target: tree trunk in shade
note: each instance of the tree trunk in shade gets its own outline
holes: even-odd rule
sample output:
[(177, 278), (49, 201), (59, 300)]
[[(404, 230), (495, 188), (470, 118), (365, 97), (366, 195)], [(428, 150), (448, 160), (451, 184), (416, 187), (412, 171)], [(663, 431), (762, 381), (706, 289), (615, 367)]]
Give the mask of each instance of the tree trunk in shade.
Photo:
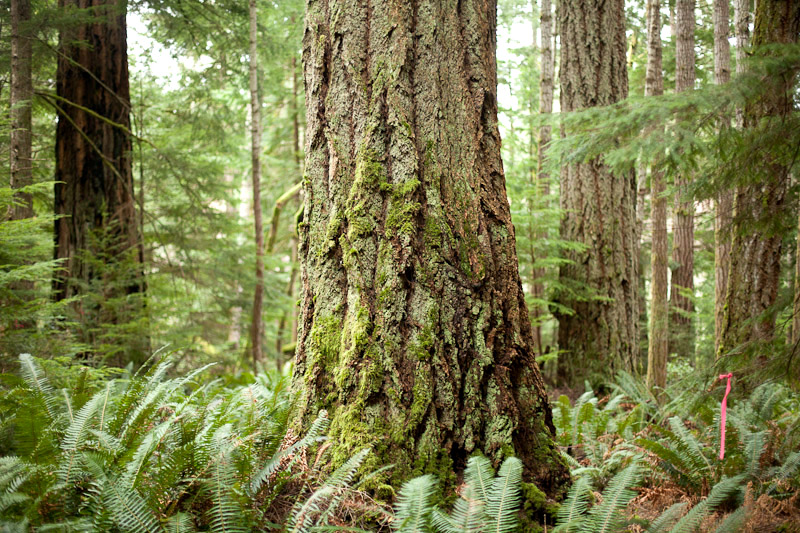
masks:
[(32, 198), (31, 194), (17, 190), (32, 184), (32, 100), (33, 96), (32, 75), (32, 50), (29, 26), (31, 18), (31, 7), (30, 0), (11, 0), (11, 79), (10, 106), (11, 110), (10, 153), (10, 172), (11, 186), (15, 191), (16, 204), (12, 207), (11, 220), (20, 220), (34, 215)]
[[(668, 328), (669, 318), (667, 297), (668, 289), (668, 246), (667, 223), (667, 203), (664, 174), (655, 161), (651, 174), (652, 230), (651, 268), (651, 306), (648, 345), (647, 383), (651, 389), (656, 387), (663, 389), (666, 385), (666, 375), (669, 333)], [(647, 38), (648, 60), (646, 69), (645, 96), (657, 96), (663, 94), (663, 87), (660, 0), (647, 0)]]
[[(772, 340), (774, 334), (775, 320), (775, 303), (780, 283), (780, 265), (782, 250), (782, 230), (777, 222), (788, 214), (787, 193), (790, 180), (790, 169), (766, 154), (758, 167), (753, 169), (754, 176), (750, 184), (738, 186), (735, 195), (730, 270), (722, 328), (722, 337), (718, 353), (722, 355), (746, 343)], [(769, 45), (797, 43), (800, 32), (800, 4), (792, 0), (762, 0), (757, 3), (752, 41), (753, 55), (764, 56), (774, 53), (768, 49), (761, 48)], [(778, 121), (792, 112), (794, 79), (790, 76), (773, 76), (763, 79), (764, 94), (744, 110), (744, 128), (768, 128), (771, 122)]]
[[(10, 13), (11, 17), (11, 87), (9, 104), (11, 117), (10, 142), (10, 184), (14, 192), (14, 203), (10, 210), (10, 220), (20, 220), (34, 217), (32, 194), (20, 190), (33, 183), (32, 170), (32, 100), (33, 96), (32, 75), (32, 50), (29, 25), (31, 20), (31, 7), (30, 0), (12, 0)], [(33, 297), (34, 282), (26, 280), (14, 282), (10, 286), (14, 303), (23, 305)], [(17, 327), (21, 329), (35, 326), (35, 321), (28, 317), (23, 318), (17, 317)]]
[[(694, 328), (693, 323), (694, 305), (691, 297), (694, 291), (694, 202), (690, 195), (689, 187), (692, 177), (684, 172), (675, 177), (676, 192), (673, 237), (672, 272), (670, 298), (670, 344), (669, 351), (681, 357), (694, 358)], [(676, 0), (676, 92), (693, 91), (695, 80), (695, 60), (694, 41), (695, 19), (695, 0)]]
[(481, 450), (496, 463), (513, 454), (524, 462), (526, 478), (550, 494), (561, 490), (569, 475), (554, 446), (551, 412), (533, 350), (532, 330), (522, 292), (500, 151), (496, 94), (496, 2), (480, 0), (425, 0), (392, 3), (311, 1), (307, 6), (303, 52), (307, 111), (305, 209), (300, 231), (302, 302), (294, 376), (300, 420), (308, 424), (322, 408), (328, 411), (333, 462), (339, 464), (366, 446), (372, 446), (371, 466), (395, 463), (392, 479), (398, 481), (425, 472), (435, 472), (447, 485), (454, 486), (453, 471), (462, 472), (470, 455)]
[[(62, 259), (62, 270), (54, 274), (53, 293), (56, 300), (80, 296), (89, 297), (74, 304), (82, 326), (82, 340), (91, 345), (99, 342), (99, 335), (107, 333), (100, 326), (121, 324), (141, 316), (145, 288), (143, 270), (143, 245), (136, 214), (131, 161), (130, 108), (126, 37), (125, 2), (98, 0), (59, 0), (60, 9), (90, 9), (100, 20), (71, 27), (62, 31), (57, 69), (57, 99), (53, 102), (59, 109), (56, 137), (55, 208), (55, 258)], [(143, 362), (147, 348), (144, 335), (135, 334), (124, 342), (126, 351), (116, 356), (114, 363)]]
[[(733, 211), (733, 190), (727, 188), (717, 194), (715, 209), (715, 351), (718, 350), (722, 328), (725, 294), (730, 266), (730, 250), (731, 240), (730, 233)], [(730, 21), (729, 0), (714, 0), (714, 80), (717, 85), (727, 84), (730, 80), (730, 44), (728, 40)], [(720, 122), (720, 128), (730, 128), (730, 121)]]
[[(564, 213), (561, 226), (562, 238), (583, 243), (587, 247), (584, 252), (569, 252), (568, 257), (573, 263), (560, 268), (561, 283), (566, 286), (580, 285), (579, 290), (588, 289), (592, 294), (589, 299), (578, 299), (566, 290), (556, 297), (560, 303), (574, 309), (575, 315), (559, 314), (559, 348), (565, 352), (559, 359), (559, 377), (562, 382), (579, 382), (585, 375), (601, 373), (608, 376), (621, 369), (631, 368), (638, 354), (638, 248), (635, 216), (636, 186), (634, 173), (612, 174), (599, 158), (587, 163), (570, 165), (562, 171), (561, 202)], [(582, 0), (562, 0), (558, 5), (561, 45), (560, 74), (562, 111), (573, 111), (594, 106), (611, 105), (627, 96), (626, 48), (624, 6), (622, 0), (599, 3)]]
[(255, 233), (256, 263), (256, 277), (250, 334), (250, 350), (254, 365), (263, 361), (263, 319), (264, 269), (264, 244), (263, 215), (261, 205), (261, 165), (260, 161), (261, 143), (261, 106), (258, 89), (257, 5), (255, 0), (249, 0), (249, 79), (251, 118), (251, 168)]

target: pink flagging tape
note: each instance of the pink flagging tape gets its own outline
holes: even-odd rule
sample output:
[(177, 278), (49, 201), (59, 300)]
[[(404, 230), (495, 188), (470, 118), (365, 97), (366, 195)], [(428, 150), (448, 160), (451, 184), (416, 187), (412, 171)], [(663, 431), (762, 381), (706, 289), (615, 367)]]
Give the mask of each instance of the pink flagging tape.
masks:
[(726, 379), (727, 377), (727, 384), (726, 389), (721, 406), (721, 416), (720, 427), (721, 431), (720, 450), (719, 456), (720, 460), (724, 459), (725, 446), (726, 424), (727, 399), (731, 389), (731, 384), (732, 372), (727, 374), (719, 375), (719, 380)]

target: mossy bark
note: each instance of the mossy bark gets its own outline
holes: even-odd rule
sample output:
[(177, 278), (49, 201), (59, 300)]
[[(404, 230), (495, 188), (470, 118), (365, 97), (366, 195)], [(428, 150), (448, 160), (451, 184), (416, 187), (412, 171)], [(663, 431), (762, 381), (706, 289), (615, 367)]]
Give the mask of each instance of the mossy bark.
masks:
[[(563, 291), (556, 297), (561, 303), (574, 310), (574, 314), (559, 314), (559, 348), (564, 351), (559, 360), (559, 380), (564, 383), (580, 383), (582, 378), (592, 374), (612, 375), (617, 370), (631, 368), (638, 355), (638, 250), (635, 213), (636, 186), (634, 173), (613, 174), (599, 158), (587, 163), (569, 165), (562, 170), (561, 203), (565, 213), (561, 225), (562, 238), (583, 243), (586, 249), (567, 253), (571, 263), (560, 269), (562, 285), (571, 289)], [(589, 107), (609, 105), (626, 97), (628, 92), (624, 6), (622, 0), (599, 3), (582, 0), (564, 0), (558, 3), (558, 19), (561, 35), (561, 106), (564, 111), (574, 111)]]
[(305, 424), (324, 408), (331, 418), (332, 457), (337, 464), (367, 445), (373, 448), (373, 466), (395, 463), (393, 482), (430, 471), (450, 483), (472, 453), (484, 453), (498, 463), (509, 454), (522, 458), (527, 478), (549, 492), (560, 490), (568, 474), (553, 444), (551, 412), (533, 352), (531, 326), (523, 297), (501, 159), (497, 121), (495, 3), (472, 0), (423, 0), (394, 2), (311, 0), (307, 5), (303, 51), (307, 114), (305, 201), (303, 221), (299, 224), (302, 296), (294, 381), (300, 394), (299, 417)]
[[(769, 153), (753, 167), (747, 184), (737, 187), (735, 195), (730, 268), (718, 355), (723, 355), (747, 343), (768, 342), (773, 338), (775, 326), (776, 302), (780, 280), (783, 235), (794, 227), (787, 196), (790, 179), (790, 167)], [(800, 4), (791, 0), (764, 0), (757, 3), (752, 41), (754, 55), (763, 57), (774, 53), (768, 45), (797, 43), (800, 32)], [(772, 124), (778, 123), (793, 110), (794, 76), (774, 75), (763, 79), (765, 90), (759, 99), (750, 103), (744, 111), (744, 127), (769, 131)]]

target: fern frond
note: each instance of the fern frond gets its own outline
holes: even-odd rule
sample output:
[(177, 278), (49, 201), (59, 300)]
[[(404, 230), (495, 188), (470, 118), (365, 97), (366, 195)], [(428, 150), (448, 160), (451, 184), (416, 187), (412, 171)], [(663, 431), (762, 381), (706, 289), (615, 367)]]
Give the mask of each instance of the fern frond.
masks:
[(291, 446), (274, 454), (252, 479), (249, 487), (251, 496), (257, 494), (263, 485), (278, 469), (281, 465), (282, 459), (325, 439), (322, 435), (326, 432), (329, 422), (327, 412), (323, 410), (312, 424), (306, 436), (295, 443)]
[(77, 456), (85, 441), (88, 435), (92, 420), (104, 398), (104, 394), (101, 392), (96, 394), (87, 402), (81, 408), (76, 414), (73, 421), (67, 429), (61, 444), (63, 450), (63, 454), (58, 473), (58, 479), (62, 482), (66, 484), (70, 483), (75, 469)]
[(231, 451), (228, 441), (230, 437), (231, 425), (225, 425), (215, 431), (213, 439), (214, 445), (217, 455), (212, 461), (210, 470), (211, 476), (206, 482), (211, 494), (212, 507), (207, 513), (210, 519), (209, 524), (212, 532), (231, 533), (244, 533), (248, 530), (243, 523), (244, 510), (237, 499), (234, 489), (236, 482), (236, 473), (230, 457)]
[(96, 480), (97, 490), (103, 503), (109, 510), (114, 521), (122, 531), (134, 533), (147, 533), (163, 531), (161, 527), (144, 500), (137, 491), (127, 490), (116, 477), (107, 476), (102, 465), (90, 454), (85, 454), (82, 459)]
[(593, 526), (592, 530), (596, 533), (608, 533), (619, 531), (625, 519), (621, 512), (636, 494), (631, 488), (640, 481), (641, 471), (639, 464), (634, 462), (613, 477), (607, 488), (603, 492), (603, 502), (592, 509), (590, 515)]
[(746, 440), (745, 447), (747, 462), (747, 474), (749, 478), (753, 479), (757, 478), (761, 470), (760, 461), (763, 451), (764, 451), (766, 430), (757, 432), (748, 433), (745, 439)]
[(735, 492), (740, 489), (745, 476), (740, 475), (730, 478), (725, 478), (714, 486), (706, 499), (694, 506), (672, 529), (670, 533), (691, 533), (696, 531), (703, 519), (721, 503), (731, 496)]
[(176, 513), (167, 520), (165, 527), (165, 531), (171, 533), (190, 533), (195, 531), (193, 516), (187, 513)]
[(490, 487), (495, 474), (489, 459), (484, 456), (478, 455), (472, 457), (468, 460), (467, 467), (464, 474), (464, 481), (466, 482), (467, 488), (472, 494), (472, 496), (485, 502), (488, 501), (488, 496)]
[(778, 479), (783, 480), (793, 477), (800, 469), (800, 451), (796, 451), (789, 455), (778, 470), (777, 468), (776, 476)]
[(678, 416), (669, 418), (669, 423), (673, 433), (677, 438), (679, 447), (686, 451), (686, 456), (691, 458), (693, 467), (697, 470), (710, 470), (711, 466), (708, 460), (703, 453), (702, 447), (697, 439), (685, 426), (682, 420)]
[(464, 475), (465, 484), (460, 496), (449, 515), (437, 508), (433, 510), (431, 519), (435, 529), (449, 533), (470, 532), (482, 531), (486, 518), (484, 512), (494, 473), (489, 459), (483, 456), (474, 456), (469, 459)]
[(297, 533), (304, 533), (312, 527), (327, 525), (329, 519), (338, 507), (346, 493), (346, 489), (351, 485), (356, 471), (362, 464), (370, 452), (371, 448), (366, 448), (352, 457), (330, 475), (319, 489), (314, 492), (302, 506), (298, 507), (292, 515), (288, 525)]
[(745, 507), (741, 507), (726, 517), (719, 525), (715, 531), (715, 533), (738, 533), (743, 528), (747, 518), (747, 510)]
[(487, 518), (487, 531), (494, 533), (501, 533), (514, 531), (517, 526), (517, 515), (521, 502), (522, 461), (515, 457), (509, 457), (504, 461), (499, 470), (497, 478), (493, 480), (487, 496), (485, 511)]
[(591, 484), (587, 478), (583, 477), (577, 479), (570, 488), (567, 497), (558, 510), (557, 517), (558, 530), (567, 533), (581, 531), (581, 521), (589, 506), (589, 496), (591, 489)]
[(675, 524), (684, 512), (689, 503), (684, 502), (680, 502), (674, 504), (667, 509), (648, 526), (647, 533), (662, 533)]
[(404, 533), (421, 533), (429, 531), (429, 517), (431, 510), (430, 499), (435, 489), (437, 482), (434, 476), (427, 474), (413, 479), (403, 484), (398, 494), (398, 498), (395, 507), (395, 517), (391, 525), (392, 529)]
[(19, 356), (22, 377), (26, 383), (43, 402), (49, 416), (51, 423), (57, 422), (59, 416), (58, 400), (53, 388), (46, 377), (37, 364), (31, 354), (24, 353)]

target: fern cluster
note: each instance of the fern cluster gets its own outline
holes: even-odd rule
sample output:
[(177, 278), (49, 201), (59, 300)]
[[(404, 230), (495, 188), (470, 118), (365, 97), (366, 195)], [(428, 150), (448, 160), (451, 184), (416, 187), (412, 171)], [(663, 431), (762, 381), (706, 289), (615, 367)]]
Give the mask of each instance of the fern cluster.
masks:
[(0, 459), (0, 529), (7, 531), (124, 531), (136, 532), (209, 530), (231, 532), (255, 530), (265, 523), (262, 504), (287, 483), (294, 462), (307, 449), (324, 438), (327, 420), (323, 412), (306, 437), (281, 450), (287, 428), (290, 404), (283, 380), (272, 383), (263, 375), (250, 385), (226, 389), (218, 380), (200, 384), (206, 366), (181, 377), (169, 377), (170, 361), (165, 359), (143, 374), (109, 380), (84, 401), (78, 401), (66, 389), (56, 390), (32, 355), (20, 355), (22, 381), (3, 395), (3, 403), (17, 408), (5, 410), (0, 429), (15, 453)]
[[(697, 386), (665, 392), (667, 401), (661, 406), (634, 376), (621, 374), (615, 385), (616, 394), (601, 401), (589, 390), (573, 403), (565, 396), (559, 397), (553, 409), (558, 441), (572, 470), (575, 481), (558, 513), (558, 531), (623, 531), (629, 523), (637, 522), (652, 532), (697, 532), (704, 519), (723, 505), (734, 510), (718, 526), (717, 531), (740, 531), (748, 515), (744, 505), (746, 486), (755, 497), (764, 492), (777, 499), (790, 498), (800, 487), (800, 454), (797, 450), (798, 424), (797, 396), (778, 384), (765, 384), (757, 388), (746, 398), (732, 400), (729, 412), (725, 460), (718, 460), (720, 424), (717, 400)], [(633, 517), (626, 518), (623, 510), (636, 494), (631, 489), (659, 483), (666, 478), (699, 502), (692, 507), (685, 503), (675, 503), (650, 523)], [(656, 465), (657, 471), (645, 475), (647, 463)]]
[(464, 475), (464, 484), (457, 500), (449, 512), (431, 504), (431, 498), (436, 490), (437, 479), (430, 475), (415, 478), (405, 483), (399, 492), (392, 529), (402, 533), (411, 533), (433, 531), (444, 533), (512, 532), (517, 530), (518, 514), (522, 501), (521, 483), (522, 477), (522, 462), (513, 456), (504, 461), (496, 475), (489, 460), (482, 456), (475, 456), (469, 459)]

